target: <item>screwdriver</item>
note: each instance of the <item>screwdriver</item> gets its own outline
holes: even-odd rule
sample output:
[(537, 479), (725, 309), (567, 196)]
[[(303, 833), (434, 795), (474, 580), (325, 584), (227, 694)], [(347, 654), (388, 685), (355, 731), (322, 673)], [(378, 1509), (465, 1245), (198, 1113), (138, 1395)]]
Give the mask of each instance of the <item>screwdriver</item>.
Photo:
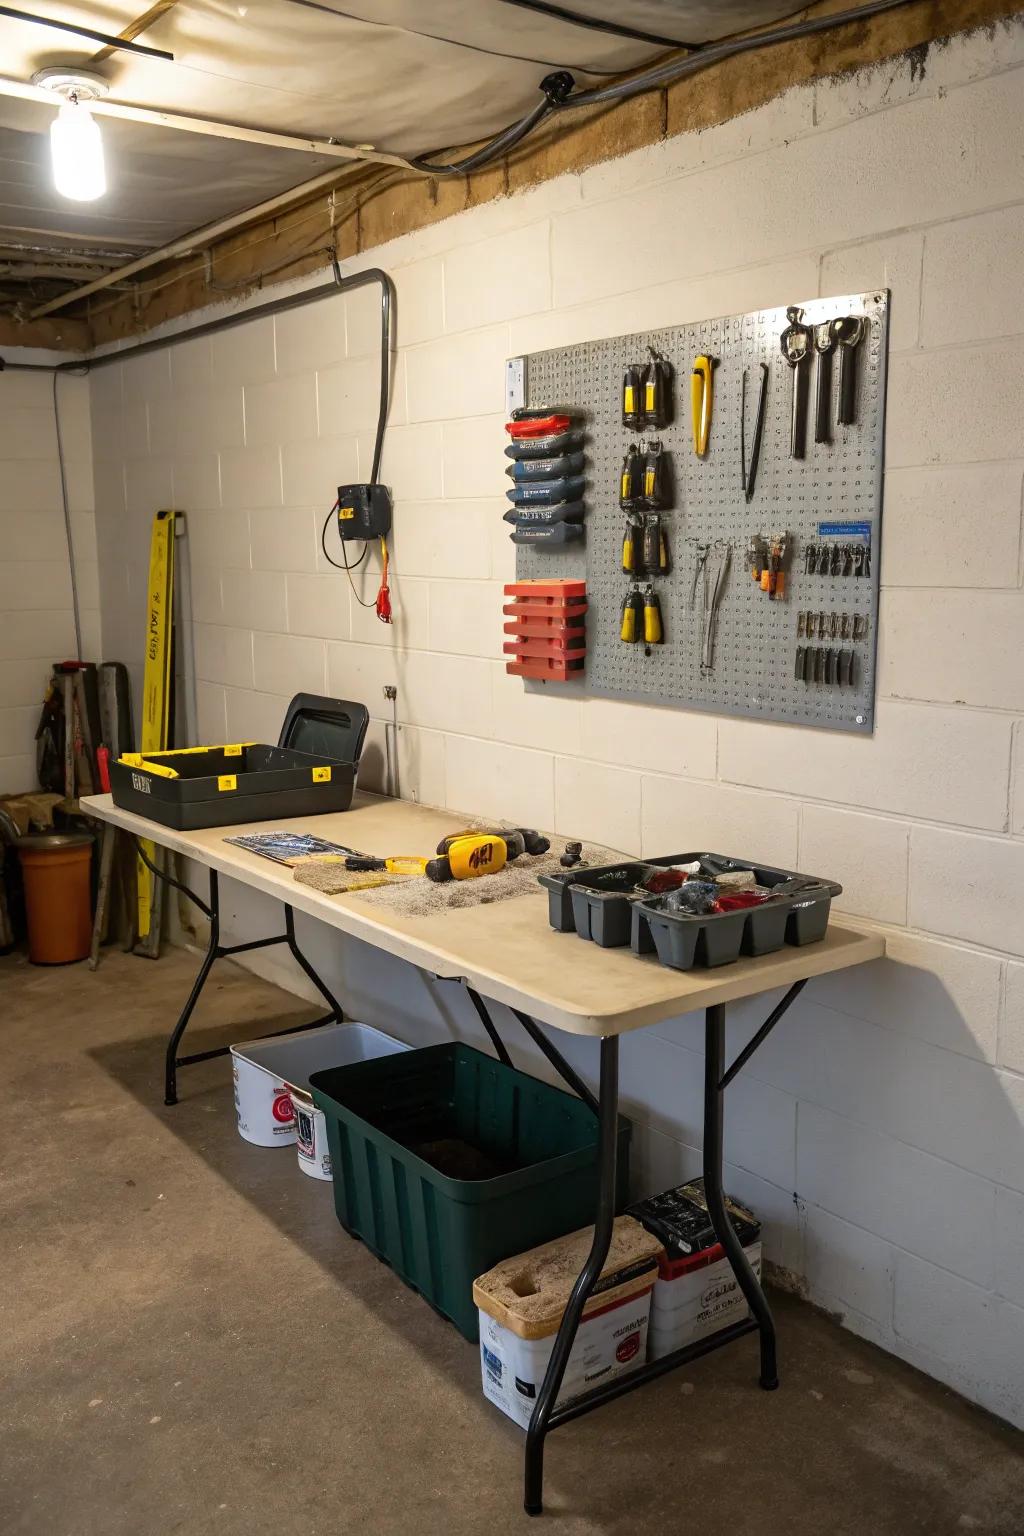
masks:
[(666, 574), (668, 568), (668, 555), (667, 542), (661, 517), (655, 514), (644, 520), (642, 544), (642, 566), (648, 575)]
[(633, 586), (623, 600), (620, 619), (620, 639), (626, 643), (636, 643), (640, 636), (640, 621), (644, 611), (643, 599), (639, 588)]
[(663, 429), (671, 419), (671, 366), (667, 358), (654, 348), (648, 347), (651, 361), (645, 366), (643, 392), (643, 411), (647, 429)]
[(648, 584), (644, 592), (643, 599), (643, 637), (646, 645), (662, 644), (664, 637), (662, 615), (660, 601), (652, 585)]
[(643, 415), (640, 370), (638, 365), (630, 364), (625, 369), (622, 388), (622, 425), (636, 429), (642, 428), (644, 419)]
[(635, 443), (630, 443), (623, 461), (620, 477), (620, 491), (619, 496), (620, 506), (625, 510), (630, 510), (639, 505), (642, 499), (643, 465), (641, 456)]
[(621, 564), (623, 572), (627, 574), (634, 574), (636, 570), (636, 534), (638, 527), (637, 517), (630, 513), (627, 517), (623, 538)]
[(664, 474), (662, 444), (659, 439), (647, 441), (643, 446), (643, 504), (649, 510), (657, 510), (665, 506), (665, 478)]

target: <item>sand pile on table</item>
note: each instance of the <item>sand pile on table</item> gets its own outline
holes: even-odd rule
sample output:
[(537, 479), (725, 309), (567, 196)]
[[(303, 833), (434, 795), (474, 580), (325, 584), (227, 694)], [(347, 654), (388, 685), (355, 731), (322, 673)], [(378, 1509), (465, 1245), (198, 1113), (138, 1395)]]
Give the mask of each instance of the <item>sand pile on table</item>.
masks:
[[(420, 876), (376, 875), (371, 878), (384, 882), (363, 889), (353, 888), (352, 881), (360, 879), (339, 865), (310, 863), (296, 868), (295, 879), (324, 893), (357, 895), (361, 902), (407, 916), (430, 916), (443, 911), (486, 904), (540, 891), (538, 875), (563, 872), (559, 861), (568, 839), (552, 836), (550, 851), (540, 856), (522, 855), (498, 874), (440, 884)], [(583, 857), (586, 864), (595, 865), (617, 862), (622, 855), (601, 845), (584, 843)], [(495, 823), (480, 823), (467, 830), (494, 830)]]

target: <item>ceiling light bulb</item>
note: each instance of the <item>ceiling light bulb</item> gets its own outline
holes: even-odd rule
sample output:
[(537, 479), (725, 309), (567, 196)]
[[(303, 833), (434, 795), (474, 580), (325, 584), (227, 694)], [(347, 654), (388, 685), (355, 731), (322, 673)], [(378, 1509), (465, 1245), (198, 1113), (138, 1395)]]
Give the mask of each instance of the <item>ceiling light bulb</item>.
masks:
[(90, 201), (101, 197), (107, 190), (102, 136), (98, 125), (85, 105), (72, 97), (63, 103), (50, 129), (50, 139), (53, 174), (56, 190), (63, 196), (76, 201)]

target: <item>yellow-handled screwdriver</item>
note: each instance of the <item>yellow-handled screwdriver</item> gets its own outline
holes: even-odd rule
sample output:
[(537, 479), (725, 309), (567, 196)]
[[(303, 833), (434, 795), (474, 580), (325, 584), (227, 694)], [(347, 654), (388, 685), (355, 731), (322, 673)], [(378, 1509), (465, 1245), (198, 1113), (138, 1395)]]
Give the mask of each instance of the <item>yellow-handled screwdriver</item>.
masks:
[(640, 638), (640, 631), (643, 612), (643, 600), (640, 590), (635, 587), (630, 589), (623, 601), (620, 618), (620, 640), (628, 644), (636, 643)]
[(659, 598), (652, 585), (647, 585), (643, 595), (643, 637), (646, 645), (663, 644), (664, 636), (662, 614)]

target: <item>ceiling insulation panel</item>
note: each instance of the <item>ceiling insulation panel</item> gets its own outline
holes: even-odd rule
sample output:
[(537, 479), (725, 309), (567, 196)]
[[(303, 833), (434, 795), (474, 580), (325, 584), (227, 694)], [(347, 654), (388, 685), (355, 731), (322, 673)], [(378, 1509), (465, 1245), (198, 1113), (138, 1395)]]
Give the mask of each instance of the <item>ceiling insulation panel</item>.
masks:
[[(537, 104), (541, 79), (553, 69), (569, 69), (585, 88), (664, 57), (664, 46), (622, 37), (502, 0), (180, 0), (137, 39), (174, 53), (173, 63), (116, 51), (96, 65), (96, 43), (50, 29), (0, 17), (0, 72), (26, 84), (37, 69), (62, 63), (97, 69), (109, 82), (111, 101), (260, 129), (364, 145), (402, 154), (423, 154), (484, 139)], [(331, 158), (102, 118), (110, 192), (96, 204), (72, 204), (52, 191), (46, 138), (53, 111), (0, 94), (0, 231), (39, 229), (158, 246), (204, 224), (244, 209), (343, 163)], [(794, 11), (790, 0), (634, 0), (563, 0), (562, 9), (685, 43), (715, 39), (755, 25), (769, 25)], [(145, 9), (144, 1), (22, 0), (25, 8), (115, 34)]]

